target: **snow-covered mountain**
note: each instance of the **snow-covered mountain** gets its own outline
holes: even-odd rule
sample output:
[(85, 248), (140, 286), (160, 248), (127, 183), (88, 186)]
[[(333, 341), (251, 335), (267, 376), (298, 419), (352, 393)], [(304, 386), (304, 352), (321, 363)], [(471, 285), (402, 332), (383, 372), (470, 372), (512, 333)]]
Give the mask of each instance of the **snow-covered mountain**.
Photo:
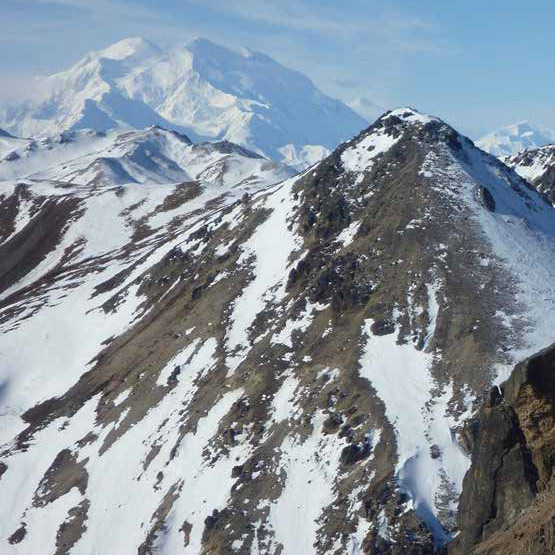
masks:
[(125, 126), (138, 129), (156, 125), (182, 132), (196, 140), (228, 140), (273, 159), (304, 167), (319, 160), (322, 156), (367, 125), (366, 121), (344, 104), (321, 93), (306, 76), (283, 66), (266, 55), (246, 49), (233, 51), (204, 39), (197, 39), (185, 46), (163, 50), (140, 37), (124, 40), (98, 52), (91, 52), (67, 71), (37, 80), (37, 93), (14, 106), (7, 107), (0, 116), (0, 125), (18, 136), (33, 137), (86, 128), (101, 130)]
[[(1, 431), (4, 443), (0, 458), (0, 505), (1, 550), (7, 553), (239, 553), (427, 554), (456, 534), (457, 499), (469, 461), (458, 438), (464, 422), (495, 380), (503, 379), (514, 362), (554, 341), (551, 315), (555, 305), (555, 209), (521, 177), (440, 120), (407, 108), (388, 113), (317, 165), (278, 184), (245, 188), (200, 181), (168, 185), (133, 183), (109, 186), (78, 174), (74, 159), (43, 167), (0, 185), (0, 313)], [(135, 178), (132, 142), (138, 146), (144, 166), (165, 167), (193, 146), (184, 137), (155, 129), (116, 137), (89, 137), (91, 141), (109, 140), (97, 151), (111, 154)], [(89, 168), (87, 153), (80, 153), (81, 168)], [(51, 150), (71, 148), (65, 140)], [(158, 133), (156, 156), (150, 144)]]
[(547, 145), (542, 147), (527, 150), (515, 155), (503, 158), (504, 162), (535, 187), (541, 192), (546, 195), (553, 204), (555, 204), (555, 145)]
[(362, 117), (369, 122), (372, 122), (385, 112), (384, 107), (377, 104), (370, 99), (363, 97), (358, 97), (352, 101), (348, 104), (352, 109)]
[(0, 139), (0, 180), (27, 179), (33, 181), (54, 181), (68, 184), (113, 186), (132, 183), (163, 184), (195, 181), (228, 187), (241, 185), (257, 187), (278, 182), (296, 173), (287, 166), (272, 161), (225, 140), (199, 143), (192, 143), (188, 137), (182, 134), (157, 127), (123, 132), (114, 130), (106, 132), (89, 130), (72, 131), (37, 140), (23, 139)]
[(555, 133), (551, 131), (539, 128), (531, 124), (527, 121), (522, 121), (495, 131), (483, 137), (476, 142), (477, 146), (486, 151), (496, 156), (507, 156), (515, 154), (527, 149), (540, 147), (550, 143), (555, 142)]

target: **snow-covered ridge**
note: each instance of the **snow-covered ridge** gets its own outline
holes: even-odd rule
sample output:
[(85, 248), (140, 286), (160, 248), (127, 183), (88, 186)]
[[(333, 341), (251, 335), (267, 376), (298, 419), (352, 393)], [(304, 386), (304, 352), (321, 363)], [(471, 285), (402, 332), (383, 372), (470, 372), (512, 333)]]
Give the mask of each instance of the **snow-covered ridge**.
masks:
[(101, 184), (109, 186), (131, 183), (144, 183), (157, 184), (197, 181), (233, 187), (247, 181), (251, 185), (274, 183), (293, 174), (293, 170), (281, 164), (273, 162), (230, 142), (224, 141), (193, 143), (184, 135), (157, 127), (151, 127), (144, 130), (120, 132), (115, 130), (106, 132), (87, 130), (68, 132), (38, 140), (12, 139), (0, 139), (0, 180), (9, 180), (25, 178), (37, 181), (56, 181), (78, 185)]
[(550, 144), (537, 148), (531, 148), (522, 153), (502, 158), (503, 162), (514, 169), (520, 175), (528, 181), (532, 182), (544, 176), (547, 171), (555, 165), (555, 144)]
[(401, 128), (419, 127), (433, 122), (442, 123), (440, 119), (422, 113), (410, 107), (401, 107), (384, 113), (375, 123), (357, 137), (348, 143), (348, 147), (341, 153), (341, 160), (344, 168), (354, 174), (358, 174), (360, 180), (363, 175), (371, 170), (375, 158), (386, 153), (398, 142), (402, 135), (399, 129), (392, 133), (392, 123), (400, 122)]
[(441, 122), (440, 118), (425, 114), (413, 108), (407, 106), (399, 108), (386, 112), (380, 119), (382, 120), (386, 120), (392, 117), (398, 118), (401, 120), (410, 124), (420, 124), (424, 125), (431, 122)]
[(546, 196), (552, 204), (555, 204), (555, 145), (551, 144), (542, 147), (529, 149), (515, 155), (503, 157), (502, 159), (505, 164), (512, 168), (522, 177), (532, 184), (535, 188)]
[[(1, 379), (12, 384), (13, 397), (6, 392), (3, 406), (16, 413), (33, 404), (42, 396), (60, 392), (56, 388), (68, 375), (62, 371), (48, 379), (48, 386), (31, 388), (30, 397), (18, 394), (15, 382), (40, 384), (45, 376), (43, 369), (14, 377), (12, 363), (3, 357), (22, 339), (19, 333), (34, 335), (39, 326), (49, 326), (48, 321), (56, 322), (48, 337), (38, 341), (36, 351), (30, 351), (22, 363), (34, 367), (33, 358), (38, 352), (44, 367), (62, 365), (69, 373), (92, 356), (88, 348), (97, 348), (108, 329), (119, 330), (129, 325), (141, 298), (134, 295), (137, 286), (132, 287), (130, 312), (121, 307), (120, 318), (104, 314), (94, 294), (95, 288), (118, 273), (132, 267), (147, 253), (152, 253), (150, 264), (164, 256), (174, 245), (173, 227), (178, 223), (187, 228), (219, 206), (229, 204), (288, 178), (294, 173), (289, 167), (270, 161), (227, 141), (194, 144), (184, 135), (156, 127), (143, 130), (120, 132), (73, 131), (38, 140), (9, 138), (0, 140), (7, 153), (0, 161), (0, 203), (7, 207), (0, 233), (0, 250), (6, 258), (16, 257), (12, 267), (3, 267), (0, 283), (0, 303), (11, 297), (24, 315), (38, 311), (29, 328), (24, 327), (3, 341)], [(60, 288), (73, 287), (73, 294), (62, 304), (57, 303), (57, 294), (41, 284), (49, 272), (59, 275)], [(44, 231), (38, 235), (38, 253), (17, 242), (37, 221)], [(73, 328), (73, 335), (67, 328), (75, 315), (90, 309), (92, 313), (86, 326)], [(71, 264), (91, 274), (87, 279), (64, 275), (64, 269)], [(35, 289), (35, 304), (17, 300), (21, 291)], [(23, 263), (29, 267), (17, 278), (20, 250), (25, 253)], [(18, 328), (16, 317), (7, 328)], [(97, 328), (98, 333), (87, 332), (88, 326)], [(49, 210), (58, 210), (61, 215), (49, 214)]]
[(0, 125), (19, 136), (52, 135), (63, 131), (87, 128), (102, 130), (118, 127), (143, 128), (154, 124), (184, 132), (196, 140), (229, 140), (259, 153), (301, 168), (308, 166), (365, 127), (368, 123), (343, 103), (324, 94), (303, 74), (285, 67), (263, 54), (249, 50), (233, 51), (201, 37), (186, 45), (164, 50), (140, 38), (130, 38), (99, 51), (90, 53), (68, 70), (39, 80), (38, 94), (0, 112)]

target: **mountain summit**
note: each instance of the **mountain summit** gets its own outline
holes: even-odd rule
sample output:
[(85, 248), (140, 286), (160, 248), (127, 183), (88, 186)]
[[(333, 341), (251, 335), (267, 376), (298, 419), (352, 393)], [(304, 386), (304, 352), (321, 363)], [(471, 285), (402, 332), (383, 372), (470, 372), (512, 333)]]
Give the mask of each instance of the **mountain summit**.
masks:
[(38, 95), (6, 108), (0, 115), (0, 125), (19, 136), (49, 135), (65, 131), (86, 128), (101, 130), (118, 127), (144, 128), (153, 124), (183, 132), (195, 140), (228, 140), (261, 154), (302, 168), (314, 162), (367, 125), (366, 121), (341, 102), (321, 93), (305, 75), (285, 67), (266, 55), (246, 49), (238, 51), (228, 49), (203, 38), (198, 38), (186, 45), (164, 50), (142, 38), (128, 38), (97, 52), (92, 52), (66, 71), (38, 80)]

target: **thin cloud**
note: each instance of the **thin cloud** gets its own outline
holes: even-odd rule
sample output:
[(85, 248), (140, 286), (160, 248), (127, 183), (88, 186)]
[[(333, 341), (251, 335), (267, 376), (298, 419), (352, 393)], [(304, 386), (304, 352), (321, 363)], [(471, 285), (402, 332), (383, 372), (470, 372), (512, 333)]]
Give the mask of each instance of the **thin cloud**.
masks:
[(259, 22), (295, 30), (309, 30), (323, 32), (344, 31), (347, 27), (344, 22), (320, 17), (311, 9), (299, 2), (280, 2), (278, 7), (274, 3), (262, 0), (243, 0), (231, 3), (221, 0), (214, 0), (208, 5), (201, 0), (185, 0), (186, 3), (201, 4), (206, 8), (228, 14), (232, 14), (248, 20)]
[(61, 7), (83, 12), (90, 15), (97, 15), (105, 17), (119, 17), (124, 16), (133, 19), (155, 17), (155, 21), (159, 19), (159, 11), (130, 0), (31, 0), (19, 0), (21, 3)]
[[(386, 30), (390, 32), (400, 32), (430, 29), (432, 26), (421, 18), (396, 12), (389, 12), (385, 18), (377, 12), (375, 16), (368, 17), (367, 13), (361, 14), (356, 8), (351, 11), (344, 9), (344, 5), (337, 4), (327, 8), (320, 5), (317, 12), (314, 5), (309, 5), (305, 2), (299, 1), (284, 0), (277, 2), (270, 0), (238, 0), (232, 3), (225, 0), (212, 0), (209, 4), (202, 0), (183, 0), (183, 3), (199, 5), (206, 9), (229, 15), (233, 15), (247, 20), (276, 26), (291, 30), (310, 31), (321, 33), (339, 33), (352, 37), (360, 33), (369, 31), (378, 32)], [(381, 2), (375, 2), (377, 8)], [(330, 40), (335, 37), (330, 34)]]

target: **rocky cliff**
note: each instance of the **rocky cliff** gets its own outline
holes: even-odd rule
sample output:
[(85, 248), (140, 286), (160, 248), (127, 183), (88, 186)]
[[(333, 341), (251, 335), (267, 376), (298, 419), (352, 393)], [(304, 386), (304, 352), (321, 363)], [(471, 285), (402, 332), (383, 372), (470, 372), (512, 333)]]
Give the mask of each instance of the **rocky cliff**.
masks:
[(555, 552), (555, 478), (553, 472), (555, 465), (555, 344), (516, 366), (510, 378), (500, 386), (492, 389), (488, 399), (468, 432), (472, 447), (472, 465), (464, 480), (459, 512), (460, 535), (448, 551), (453, 555), (479, 554), (484, 555), (547, 555)]

